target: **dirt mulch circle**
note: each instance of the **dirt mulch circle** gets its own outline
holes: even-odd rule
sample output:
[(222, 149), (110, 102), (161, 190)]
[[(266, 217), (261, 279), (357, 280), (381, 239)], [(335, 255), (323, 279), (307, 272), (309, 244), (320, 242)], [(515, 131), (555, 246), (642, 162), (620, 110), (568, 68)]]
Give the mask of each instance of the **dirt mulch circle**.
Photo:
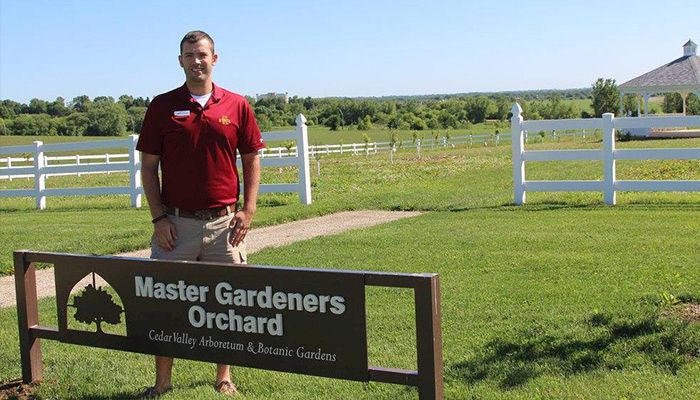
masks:
[(0, 400), (32, 400), (37, 398), (33, 394), (33, 390), (36, 385), (32, 384), (23, 384), (19, 378), (18, 380), (11, 381), (0, 385)]
[(687, 303), (680, 306), (678, 310), (678, 314), (683, 321), (688, 322), (693, 322), (700, 323), (700, 304), (691, 303)]

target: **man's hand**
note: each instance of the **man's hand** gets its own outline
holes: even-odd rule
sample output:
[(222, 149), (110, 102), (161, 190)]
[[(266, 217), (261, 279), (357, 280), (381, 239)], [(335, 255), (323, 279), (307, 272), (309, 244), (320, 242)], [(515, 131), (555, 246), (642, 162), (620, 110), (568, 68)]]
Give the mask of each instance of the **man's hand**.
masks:
[(229, 240), (230, 244), (234, 246), (238, 246), (243, 240), (249, 231), (250, 227), (253, 217), (254, 212), (249, 211), (245, 209), (242, 209), (234, 214), (234, 216), (229, 223), (229, 227), (232, 231)]
[(177, 231), (175, 226), (168, 218), (164, 218), (154, 224), (154, 234), (156, 241), (157, 245), (161, 248), (167, 251), (172, 251), (175, 247), (175, 242), (177, 239)]

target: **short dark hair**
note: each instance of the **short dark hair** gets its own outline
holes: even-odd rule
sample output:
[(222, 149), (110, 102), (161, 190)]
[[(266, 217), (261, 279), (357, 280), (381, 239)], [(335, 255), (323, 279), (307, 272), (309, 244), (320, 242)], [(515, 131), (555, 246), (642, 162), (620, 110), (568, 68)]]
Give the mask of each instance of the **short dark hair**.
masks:
[(195, 30), (197, 31), (191, 31), (186, 34), (183, 38), (180, 43), (180, 51), (181, 55), (182, 53), (184, 42), (195, 43), (203, 39), (207, 39), (210, 43), (212, 54), (214, 53), (214, 41), (210, 35), (203, 31)]

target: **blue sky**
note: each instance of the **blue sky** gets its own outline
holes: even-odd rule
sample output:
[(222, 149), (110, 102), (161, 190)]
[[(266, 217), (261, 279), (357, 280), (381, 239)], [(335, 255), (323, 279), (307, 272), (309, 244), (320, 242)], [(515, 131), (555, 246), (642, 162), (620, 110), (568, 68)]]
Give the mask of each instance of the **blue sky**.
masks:
[(248, 96), (272, 91), (301, 96), (373, 96), (588, 87), (599, 77), (614, 78), (619, 84), (683, 55), (681, 46), (690, 38), (700, 44), (700, 0), (632, 1), (507, 1), (383, 1), (299, 1), (178, 1), (85, 0), (81, 1), (0, 0), (0, 98), (26, 102), (33, 98), (52, 100), (59, 96), (69, 100), (78, 95), (117, 97), (122, 94), (150, 97), (180, 85), (185, 79), (177, 63), (179, 41), (188, 30), (203, 29), (214, 37), (219, 60), (214, 72), (215, 82), (228, 89)]

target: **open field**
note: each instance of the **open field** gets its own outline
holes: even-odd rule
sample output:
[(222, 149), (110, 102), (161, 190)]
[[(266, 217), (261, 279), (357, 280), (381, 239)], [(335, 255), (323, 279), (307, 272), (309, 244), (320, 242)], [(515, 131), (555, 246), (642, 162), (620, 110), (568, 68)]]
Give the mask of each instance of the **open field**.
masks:
[[(323, 157), (320, 176), (312, 174), (314, 205), (303, 207), (293, 195), (262, 195), (256, 223), (263, 226), (342, 210), (367, 209), (428, 210), (423, 216), (330, 237), (320, 238), (254, 254), (249, 261), (258, 264), (406, 272), (439, 272), (441, 281), (446, 399), (617, 399), (700, 398), (700, 323), (686, 319), (700, 297), (700, 271), (697, 267), (700, 194), (653, 193), (619, 193), (619, 207), (605, 207), (600, 193), (531, 193), (525, 207), (513, 207), (509, 146), (426, 150), (419, 160), (414, 150), (401, 149), (392, 165), (385, 154), (368, 157)], [(0, 258), (4, 272), (9, 272), (11, 251), (20, 248), (102, 254), (146, 247), (151, 228), (147, 211), (128, 209), (128, 197), (48, 198), (48, 210), (34, 212), (32, 199), (0, 199)], [(78, 347), (44, 340), (46, 383), (36, 388), (39, 398), (78, 398), (111, 399), (130, 397), (153, 380), (152, 357)], [(415, 390), (396, 385), (356, 383), (235, 367), (233, 375), (248, 399), (417, 399)], [(372, 288), (367, 291), (370, 365), (415, 369), (412, 294), (404, 290)], [(164, 399), (221, 398), (212, 391), (213, 365), (178, 360), (175, 370), (176, 389)], [(700, 179), (700, 165), (695, 161), (619, 162), (619, 179)], [(0, 370), (0, 383), (20, 377), (15, 308), (0, 310)], [(603, 175), (598, 162), (542, 162), (528, 164), (529, 179), (597, 179)], [(618, 143), (619, 147), (700, 147), (699, 139)], [(531, 144), (529, 148), (598, 148), (599, 141)], [(291, 169), (268, 169), (263, 181), (285, 181), (295, 177)], [(54, 300), (41, 302), (42, 324), (53, 324)], [(119, 175), (88, 178), (118, 180)], [(76, 178), (66, 178), (65, 184), (76, 184)], [(15, 180), (11, 185), (32, 184)]]

